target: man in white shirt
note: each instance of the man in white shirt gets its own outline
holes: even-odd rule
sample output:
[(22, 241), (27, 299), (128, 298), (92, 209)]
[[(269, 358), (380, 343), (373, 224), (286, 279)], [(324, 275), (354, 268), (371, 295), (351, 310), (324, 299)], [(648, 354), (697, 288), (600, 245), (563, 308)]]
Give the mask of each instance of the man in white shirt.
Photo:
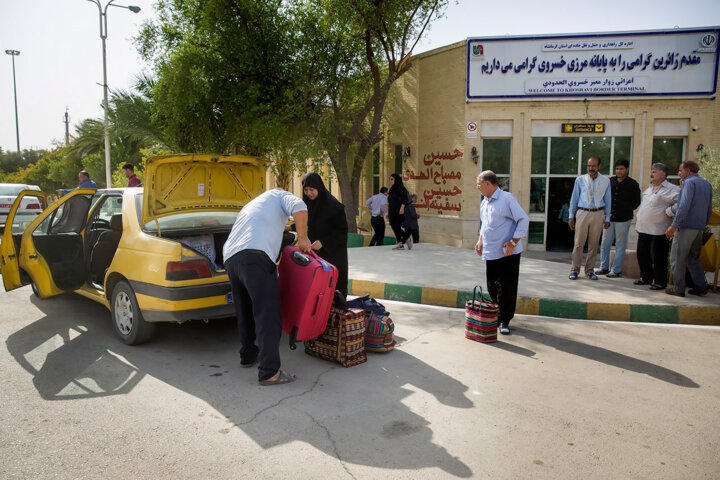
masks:
[(311, 247), (307, 229), (308, 215), (305, 203), (293, 194), (280, 189), (274, 189), (265, 192), (246, 204), (239, 213), (223, 249), (224, 264), (230, 280), (237, 317), (241, 347), (240, 354), (242, 367), (251, 367), (258, 363), (258, 379), (261, 385), (278, 385), (293, 382), (296, 376), (280, 370), (279, 344), (282, 332), (281, 302), (279, 285), (275, 260), (279, 256), (284, 228), (290, 215), (294, 217), (298, 239), (297, 245), (303, 252), (309, 252)]
[(387, 196), (388, 188), (383, 186), (378, 194), (372, 196), (366, 201), (366, 205), (371, 213), (371, 223), (374, 233), (369, 245), (370, 246), (379, 246), (383, 245), (385, 230), (385, 222), (384, 217), (387, 210)]
[(637, 249), (637, 256), (641, 278), (635, 281), (635, 285), (649, 285), (650, 290), (664, 290), (667, 286), (669, 241), (665, 234), (672, 221), (680, 191), (679, 187), (666, 181), (668, 167), (661, 163), (654, 163), (651, 168), (650, 176), (651, 184), (643, 193), (642, 202), (637, 213), (636, 230), (638, 234)]

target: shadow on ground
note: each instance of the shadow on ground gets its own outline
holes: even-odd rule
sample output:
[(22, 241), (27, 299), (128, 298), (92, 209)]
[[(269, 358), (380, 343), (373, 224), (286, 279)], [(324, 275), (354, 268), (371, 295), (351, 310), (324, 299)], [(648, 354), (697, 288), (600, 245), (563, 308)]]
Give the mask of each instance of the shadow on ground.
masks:
[(538, 328), (513, 327), (513, 334), (524, 337), (530, 340), (556, 349), (564, 352), (619, 368), (647, 375), (662, 381), (683, 387), (692, 388), (699, 388), (699, 385), (689, 378), (677, 372), (643, 360), (639, 359), (604, 348), (591, 345), (571, 339), (550, 334)]
[[(453, 476), (471, 478), (473, 471), (443, 446), (433, 443), (433, 431), (427, 421), (403, 403), (410, 395), (426, 395), (433, 408), (472, 408), (466, 385), (399, 349), (387, 355), (371, 355), (367, 363), (348, 369), (307, 356), (298, 349), (292, 353), (283, 342), (280, 347), (284, 363), (297, 373), (299, 380), (291, 385), (274, 388), (257, 386), (255, 369), (239, 368), (238, 343), (234, 321), (190, 322), (182, 325), (160, 324), (154, 342), (134, 347), (125, 346), (114, 334), (108, 311), (100, 305), (77, 295), (69, 294), (46, 300), (31, 295), (31, 301), (45, 316), (9, 336), (5, 344), (13, 357), (32, 377), (32, 382), (43, 399), (57, 401), (128, 394), (147, 374), (204, 401), (228, 419), (230, 428), (239, 428), (264, 449), (301, 440), (344, 462), (388, 469), (418, 469), (436, 467)], [(396, 451), (412, 451), (414, 455), (396, 455)]]

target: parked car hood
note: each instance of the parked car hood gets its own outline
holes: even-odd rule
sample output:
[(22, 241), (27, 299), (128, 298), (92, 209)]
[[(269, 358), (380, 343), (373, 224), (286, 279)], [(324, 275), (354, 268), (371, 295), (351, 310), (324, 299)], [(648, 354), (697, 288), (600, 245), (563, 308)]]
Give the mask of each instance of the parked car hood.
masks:
[(255, 157), (234, 155), (190, 154), (151, 157), (146, 161), (143, 191), (142, 225), (156, 218), (183, 212), (220, 211), (238, 211), (253, 198), (265, 191), (266, 162)]

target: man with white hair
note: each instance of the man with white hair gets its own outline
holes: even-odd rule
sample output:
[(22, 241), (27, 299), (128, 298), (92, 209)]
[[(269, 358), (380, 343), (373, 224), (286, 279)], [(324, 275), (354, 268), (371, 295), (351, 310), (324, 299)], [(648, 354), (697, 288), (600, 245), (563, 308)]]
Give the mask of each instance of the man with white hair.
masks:
[(637, 247), (637, 257), (640, 270), (640, 279), (634, 281), (634, 285), (649, 285), (649, 290), (663, 290), (667, 287), (669, 241), (665, 234), (674, 216), (674, 210), (679, 197), (680, 188), (666, 181), (668, 167), (662, 163), (656, 163), (651, 166), (650, 177), (651, 183), (643, 193), (642, 202), (638, 211), (635, 230), (638, 234)]

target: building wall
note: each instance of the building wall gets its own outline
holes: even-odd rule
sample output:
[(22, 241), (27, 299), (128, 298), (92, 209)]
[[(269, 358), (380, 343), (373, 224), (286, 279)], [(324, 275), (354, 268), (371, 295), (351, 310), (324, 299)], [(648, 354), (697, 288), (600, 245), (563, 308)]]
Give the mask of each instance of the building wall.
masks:
[[(526, 211), (530, 210), (532, 136), (564, 137), (629, 136), (632, 140), (630, 176), (638, 180), (642, 189), (648, 187), (654, 137), (681, 137), (685, 139), (685, 159), (693, 159), (697, 145), (720, 147), (720, 107), (715, 99), (578, 100), (480, 102), (466, 102), (465, 90), (466, 66), (466, 43), (460, 42), (414, 57), (412, 69), (397, 85), (401, 92), (398, 97), (405, 100), (394, 107), (388, 130), (400, 132), (388, 137), (388, 144), (400, 143), (410, 146), (412, 153), (403, 165), (408, 190), (419, 194), (419, 204), (423, 204), (423, 194), (429, 194), (428, 207), (419, 209), (421, 240), (468, 248), (476, 243), (480, 197), (475, 187), (477, 174), (482, 170), (482, 157), (477, 165), (473, 162), (471, 152), (474, 146), (481, 155), (484, 138), (511, 138), (511, 190)], [(605, 134), (561, 134), (561, 123), (605, 123)], [(438, 186), (437, 178), (417, 178), (429, 174), (436, 177), (438, 168), (461, 174), (461, 178), (442, 179)], [(459, 211), (432, 208), (434, 200), (461, 206)], [(476, 122), (479, 128), (477, 138), (466, 137), (466, 122)], [(443, 195), (455, 186), (463, 192), (459, 195)], [(531, 218), (537, 220), (546, 216), (535, 214)], [(536, 249), (544, 245), (530, 245)]]

